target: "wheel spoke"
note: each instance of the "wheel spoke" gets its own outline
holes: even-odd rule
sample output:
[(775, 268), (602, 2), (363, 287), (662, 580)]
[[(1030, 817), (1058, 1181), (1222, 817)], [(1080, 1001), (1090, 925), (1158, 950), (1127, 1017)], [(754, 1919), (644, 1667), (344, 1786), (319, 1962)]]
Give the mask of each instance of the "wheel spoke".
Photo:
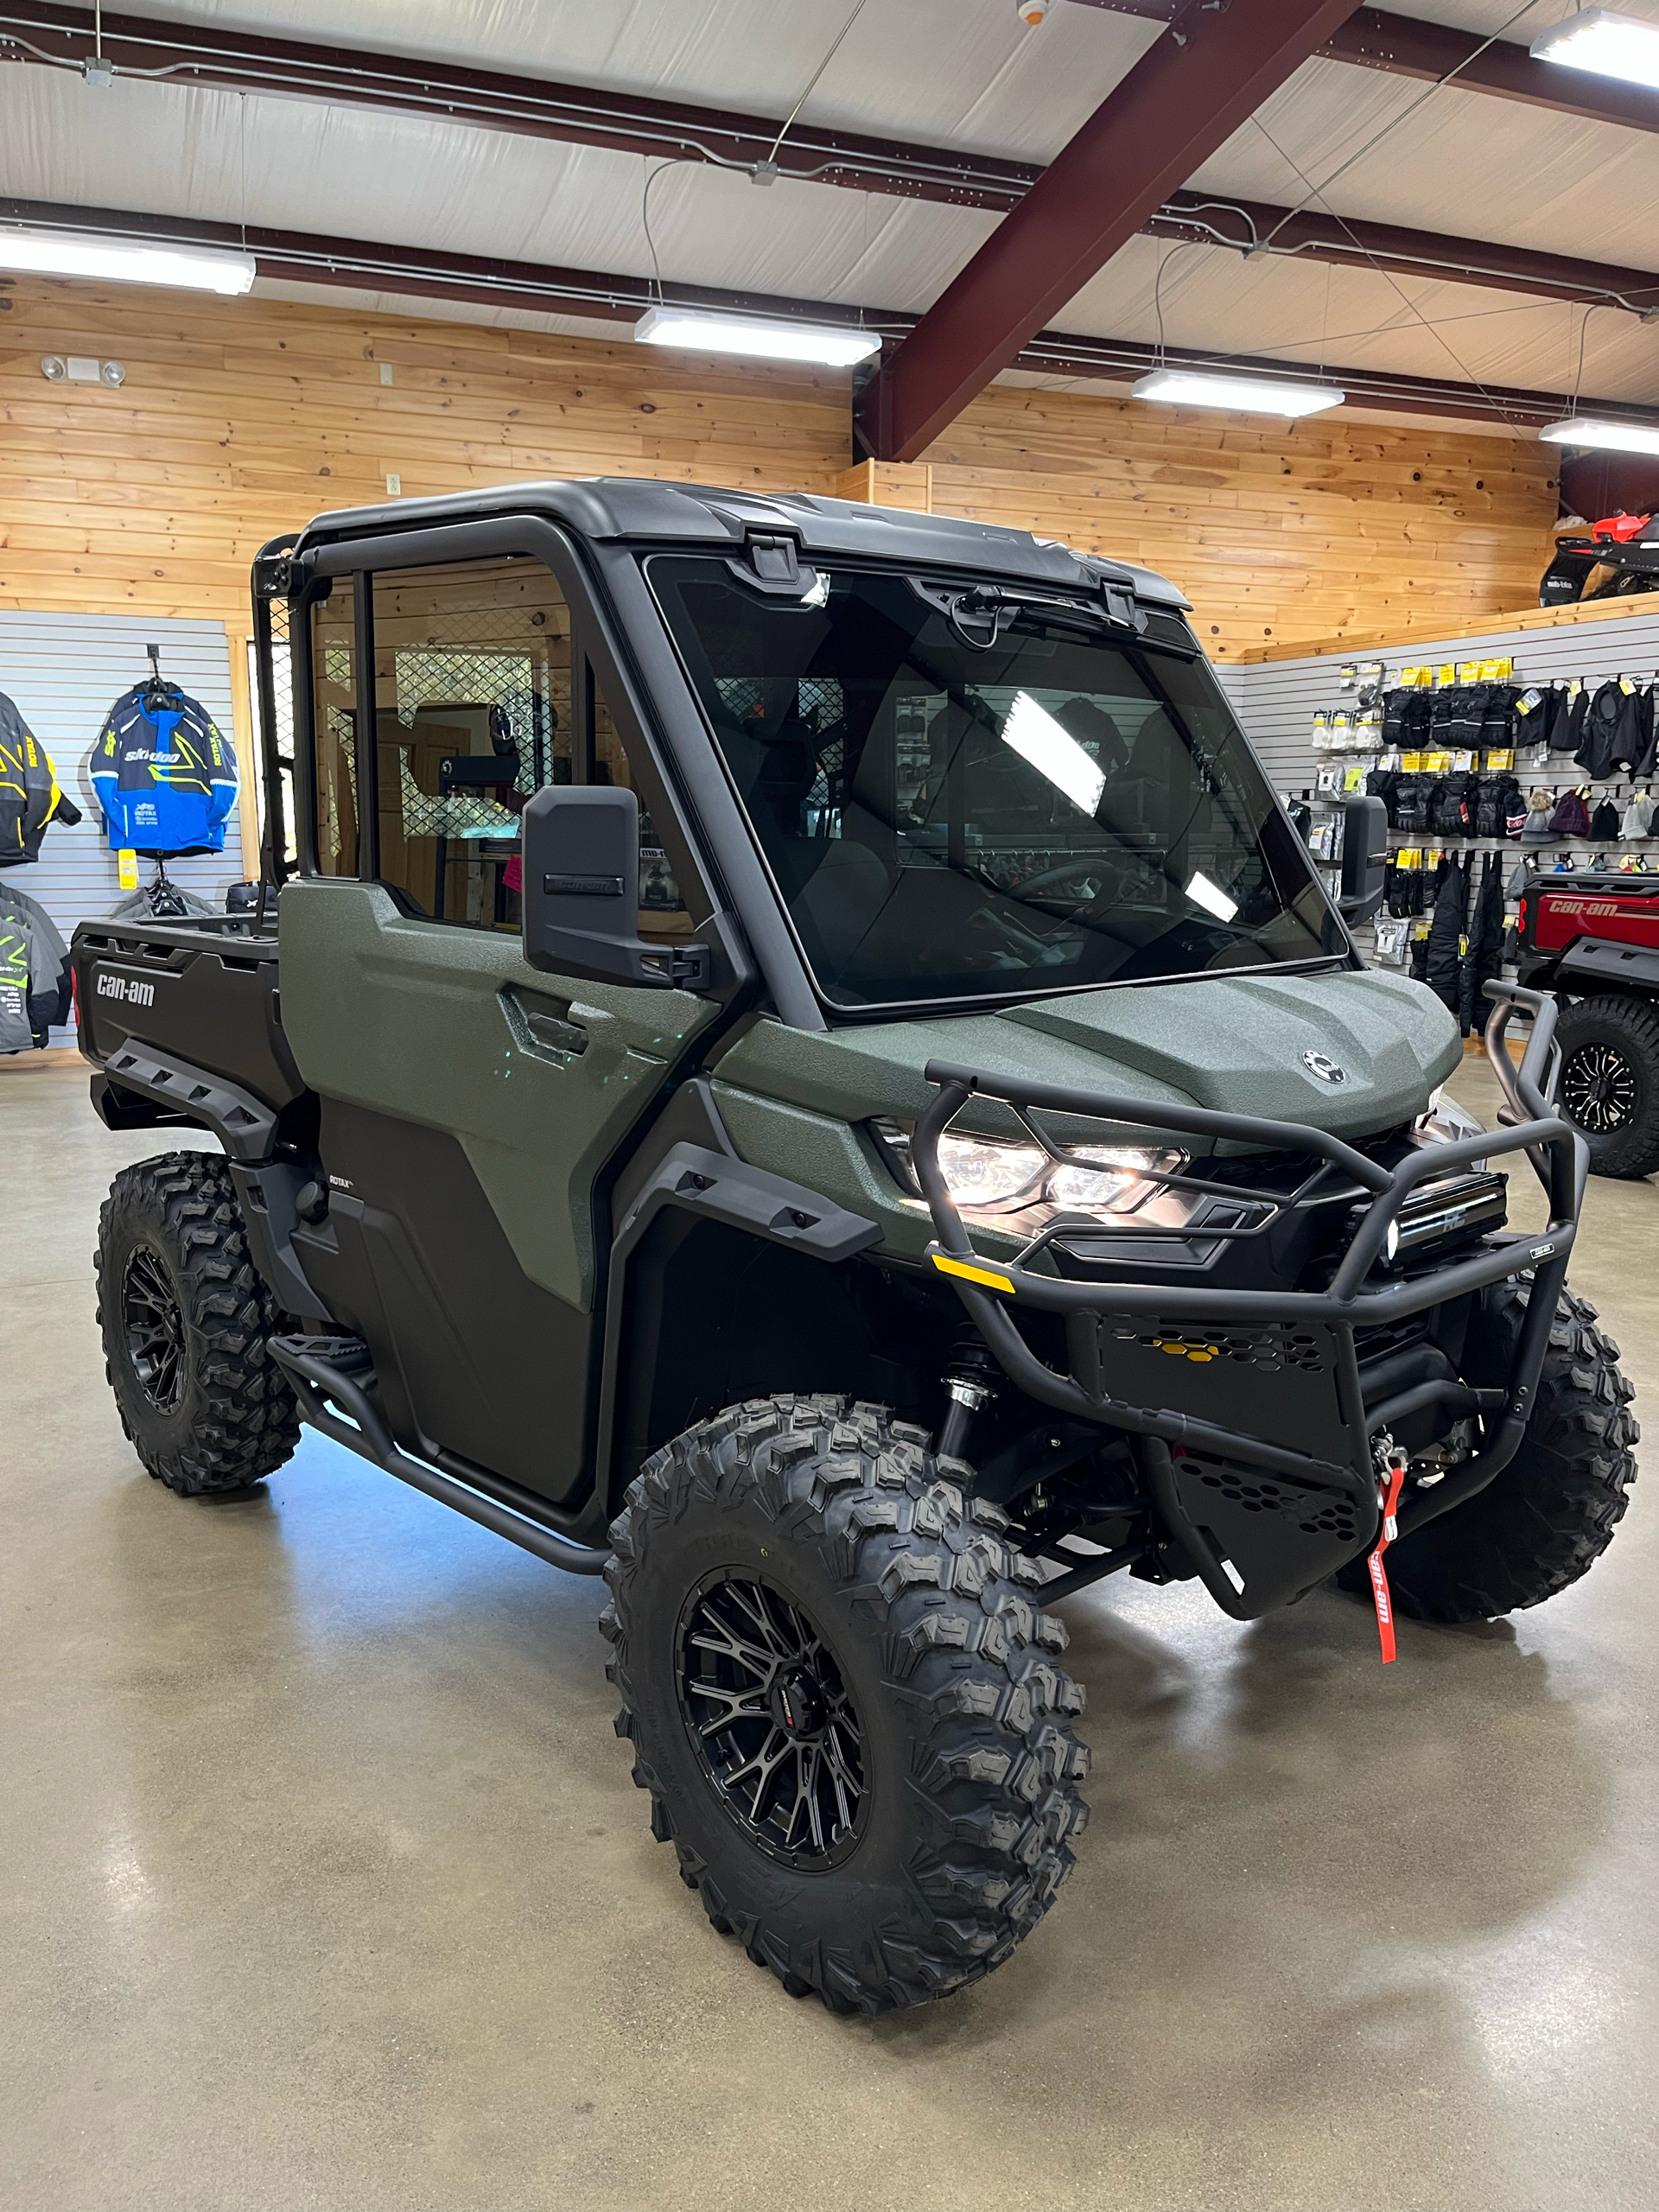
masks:
[(820, 1863), (841, 1854), (857, 1832), (867, 1794), (860, 1724), (833, 1653), (802, 1608), (774, 1586), (733, 1570), (714, 1582), (689, 1606), (678, 1649), (681, 1710), (710, 1777), (735, 1821), (764, 1849), (795, 1865)]

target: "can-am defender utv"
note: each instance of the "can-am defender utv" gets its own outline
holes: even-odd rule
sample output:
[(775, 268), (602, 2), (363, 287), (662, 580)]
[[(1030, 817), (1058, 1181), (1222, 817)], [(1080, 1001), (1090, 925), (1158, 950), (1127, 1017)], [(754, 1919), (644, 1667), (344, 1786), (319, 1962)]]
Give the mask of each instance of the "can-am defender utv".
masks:
[[(1623, 1511), (1635, 1432), (1614, 1349), (1565, 1285), (1584, 1179), (1583, 1147), (1544, 1096), (1554, 1002), (1500, 991), (1488, 1039), (1510, 1125), (1484, 1133), (1440, 1093), (1461, 1051), (1455, 1023), (1427, 989), (1364, 967), (1163, 580), (1014, 531), (832, 501), (608, 481), (544, 484), (326, 516), (259, 558), (255, 583), (275, 895), (245, 918), (82, 926), (75, 943), (81, 1041), (110, 1126), (197, 1123), (222, 1142), (125, 1169), (104, 1211), (97, 1265), (108, 1371), (127, 1432), (152, 1474), (187, 1496), (255, 1482), (290, 1455), (302, 1421), (545, 1560), (609, 1580), (604, 1629), (637, 1781), (711, 1920), (795, 1993), (865, 2014), (951, 1992), (1001, 1963), (1050, 1907), (1084, 1822), (1081, 1689), (1063, 1669), (1055, 1601), (1120, 1569), (1153, 1584), (1198, 1578), (1230, 1617), (1249, 1621), (1330, 1580), (1365, 1591), (1387, 1497), (1399, 1531), (1387, 1561), (1401, 1613), (1451, 1622), (1538, 1603), (1586, 1571)], [(1376, 802), (1357, 800), (1350, 823), (1347, 906), (1372, 912), (1382, 891)], [(1548, 1196), (1542, 1231), (1508, 1230), (1506, 1167), (1535, 1173)], [(1533, 1019), (1518, 1068), (1503, 1042), (1517, 1002)]]

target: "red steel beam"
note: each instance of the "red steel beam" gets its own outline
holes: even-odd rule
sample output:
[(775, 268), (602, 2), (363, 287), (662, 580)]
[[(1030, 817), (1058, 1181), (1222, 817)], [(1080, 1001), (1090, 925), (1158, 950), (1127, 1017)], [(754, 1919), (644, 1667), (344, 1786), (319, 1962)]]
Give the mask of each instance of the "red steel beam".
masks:
[(1252, 0), (1224, 10), (1190, 4), (1113, 92), (950, 286), (866, 391), (858, 413), (861, 440), (877, 459), (915, 460), (943, 429), (1158, 210), (1166, 198), (1312, 54), (1349, 10), (1349, 0)]
[(1643, 316), (1659, 308), (1659, 272), (1580, 259), (1332, 214), (1319, 207), (1294, 211), (1228, 194), (1176, 191), (1143, 228), (1152, 235), (1302, 259), (1408, 274), (1578, 302), (1622, 306)]
[(1318, 49), (1325, 57), (1424, 81), (1434, 81), (1452, 74), (1458, 86), (1592, 121), (1611, 123), (1649, 131), (1659, 130), (1659, 92), (1532, 59), (1525, 45), (1502, 39), (1488, 43), (1474, 32), (1361, 6)]
[[(163, 79), (372, 106), (392, 112), (695, 161), (758, 162), (778, 137), (775, 120), (357, 51), (301, 44), (211, 28), (111, 13), (105, 17), (104, 53), (121, 69), (164, 73)], [(1274, 246), (1313, 260), (1382, 262), (1397, 270), (1587, 302), (1650, 296), (1649, 272), (1619, 270), (1479, 242), (1339, 219), (1313, 210), (1278, 230), (1287, 210), (1221, 196), (1176, 194), (1143, 227), (1157, 235), (1248, 245), (1275, 232)], [(832, 132), (798, 124), (779, 153), (780, 173), (822, 182), (1005, 213), (1016, 207), (1043, 172), (1039, 166), (985, 153)], [(48, 54), (61, 66), (78, 66), (93, 49), (88, 16), (48, 0), (0, 0), (0, 60), (29, 60)], [(1088, 3), (1155, 20), (1167, 20), (1179, 0), (1088, 0)], [(1192, 226), (1179, 220), (1188, 205), (1205, 210)]]
[[(618, 322), (636, 319), (659, 296), (653, 283), (641, 277), (463, 255), (206, 220), (0, 198), (0, 220), (64, 231), (201, 245), (243, 247), (255, 254), (260, 276), (347, 288), (382, 289), (436, 300), (477, 302)], [(1479, 386), (1368, 369), (1327, 367), (1322, 375), (1357, 404), (1491, 422), (1521, 432), (1562, 416), (1570, 404), (1565, 395), (1507, 387)], [(1031, 370), (1124, 383), (1156, 364), (1230, 369), (1267, 378), (1306, 382), (1306, 366), (1271, 357), (1217, 354), (1050, 329), (1037, 333), (1013, 365)], [(896, 342), (916, 327), (918, 317), (899, 311), (667, 283), (660, 296), (671, 302), (863, 327)], [(1585, 397), (1579, 404), (1585, 413), (1650, 425), (1659, 407)], [(10, 310), (12, 280), (0, 277), (0, 311)]]
[[(774, 158), (779, 175), (999, 211), (1012, 206), (1041, 172), (1035, 166), (987, 154), (913, 144), (796, 122), (773, 155), (782, 120), (440, 62), (105, 10), (102, 17), (102, 52), (118, 73), (156, 81), (359, 106), (434, 121), (748, 171)], [(81, 68), (95, 50), (91, 10), (44, 0), (0, 0), (0, 60)]]

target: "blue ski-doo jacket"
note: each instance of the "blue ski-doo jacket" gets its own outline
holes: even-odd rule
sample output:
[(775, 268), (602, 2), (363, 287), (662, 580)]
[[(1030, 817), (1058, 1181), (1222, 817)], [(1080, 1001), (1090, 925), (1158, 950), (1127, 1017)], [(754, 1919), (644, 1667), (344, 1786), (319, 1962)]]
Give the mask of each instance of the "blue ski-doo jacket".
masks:
[(234, 750), (199, 702), (173, 685), (160, 693), (141, 684), (115, 701), (94, 748), (90, 775), (105, 816), (111, 848), (170, 854), (222, 850), (225, 823), (236, 800), (237, 772)]

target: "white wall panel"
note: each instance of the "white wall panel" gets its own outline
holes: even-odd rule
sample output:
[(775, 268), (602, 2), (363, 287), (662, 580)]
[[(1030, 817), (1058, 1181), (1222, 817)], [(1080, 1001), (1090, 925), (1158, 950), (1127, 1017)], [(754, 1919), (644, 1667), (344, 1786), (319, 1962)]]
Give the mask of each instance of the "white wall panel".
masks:
[[(0, 609), (0, 691), (10, 696), (52, 757), (60, 785), (82, 810), (85, 819), (73, 829), (54, 823), (46, 830), (38, 862), (8, 868), (3, 879), (46, 906), (67, 941), (80, 921), (106, 915), (123, 896), (102, 817), (87, 777), (91, 753), (112, 702), (148, 674), (147, 645), (158, 645), (162, 673), (201, 702), (228, 741), (232, 730), (227, 638), (223, 624), (206, 620), (45, 613)], [(244, 878), (237, 810), (232, 810), (222, 853), (168, 861), (168, 876), (217, 909), (222, 909), (226, 887)], [(139, 855), (139, 884), (153, 880), (156, 862)], [(53, 1032), (53, 1044), (73, 1043), (72, 1030)]]
[[(1476, 637), (1426, 638), (1380, 652), (1359, 643), (1341, 652), (1224, 667), (1217, 673), (1277, 789), (1296, 791), (1311, 785), (1315, 770), (1311, 728), (1315, 709), (1344, 703), (1337, 684), (1338, 671), (1354, 661), (1382, 658), (1392, 683), (1402, 666), (1511, 656), (1519, 682), (1550, 683), (1573, 677), (1598, 682), (1623, 672), (1649, 683), (1659, 669), (1659, 594), (1636, 600), (1631, 615), (1542, 629), (1482, 632)], [(1522, 781), (1565, 788), (1584, 779), (1562, 753), (1538, 777), (1518, 768)]]

